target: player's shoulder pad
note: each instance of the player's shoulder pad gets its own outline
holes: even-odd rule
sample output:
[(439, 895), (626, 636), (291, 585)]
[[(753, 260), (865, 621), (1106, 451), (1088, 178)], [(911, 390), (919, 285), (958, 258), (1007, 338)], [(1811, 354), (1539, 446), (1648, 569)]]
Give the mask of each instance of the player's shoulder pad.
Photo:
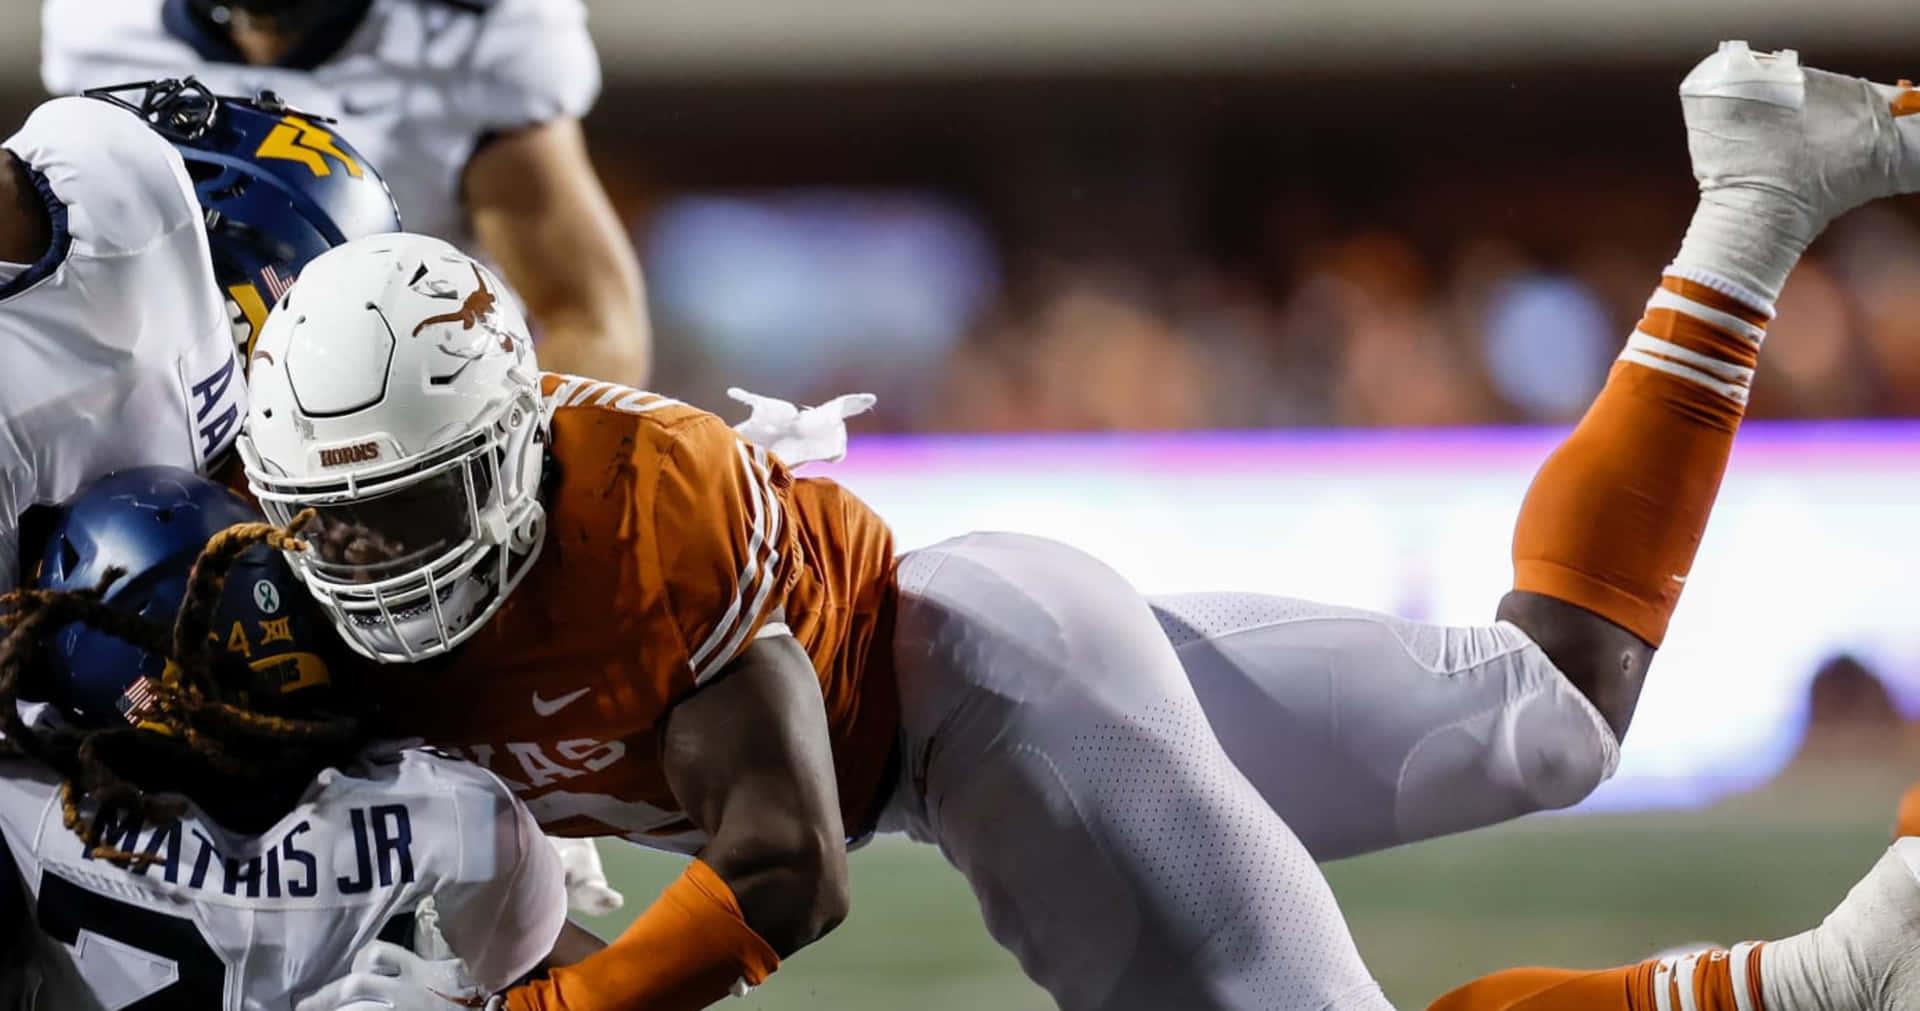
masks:
[(148, 248), (158, 237), (188, 226), (197, 227), (200, 214), (183, 162), (172, 146), (135, 114), (102, 101), (81, 97), (62, 97), (41, 104), (3, 145), (43, 177), (67, 210), (67, 231), (77, 250), (90, 255), (113, 256)]
[(636, 432), (670, 433), (698, 419), (715, 417), (708, 412), (667, 396), (607, 381), (550, 372), (541, 376), (541, 393), (549, 411), (556, 416), (579, 414), (594, 415), (601, 423), (624, 422), (624, 427)]
[(395, 788), (403, 792), (442, 793), (447, 791), (470, 792), (476, 796), (510, 796), (510, 791), (499, 779), (482, 767), (432, 748), (422, 747), (409, 747), (399, 751), (389, 753), (382, 759), (392, 767), (388, 773)]
[(600, 64), (587, 28), (587, 7), (579, 0), (492, 0), (484, 5), (472, 63), (478, 83), (475, 98), (486, 129), (498, 131), (584, 115), (591, 107), (601, 88)]
[[(451, 880), (486, 881), (508, 871), (521, 859), (521, 847), (512, 835), (499, 832), (501, 826), (513, 824), (528, 816), (515, 813), (519, 803), (509, 787), (490, 771), (478, 765), (428, 748), (409, 748), (400, 753), (393, 800), (404, 801), (421, 796), (432, 796), (451, 804), (454, 822), (466, 832), (483, 832), (493, 843), (475, 848), (469, 840), (446, 838), (440, 840), (463, 855), (460, 867), (445, 869), (444, 876)], [(437, 828), (450, 830), (452, 823)]]

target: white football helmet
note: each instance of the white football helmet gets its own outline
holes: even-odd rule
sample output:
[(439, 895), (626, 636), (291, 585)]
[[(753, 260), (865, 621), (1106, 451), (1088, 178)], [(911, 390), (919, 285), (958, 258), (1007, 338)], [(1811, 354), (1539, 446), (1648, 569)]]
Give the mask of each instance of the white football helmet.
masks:
[(396, 232), (356, 239), (316, 257), (268, 316), (251, 356), (249, 425), (238, 442), (250, 488), (272, 520), (285, 525), (302, 509), (315, 508), (318, 519), (299, 532), (309, 548), (288, 558), (348, 642), (367, 657), (384, 662), (410, 661), (446, 652), (473, 634), (499, 607), (538, 557), (546, 524), (539, 496), (545, 440), (538, 368), (524, 319), (499, 281), (480, 264), (439, 239)]

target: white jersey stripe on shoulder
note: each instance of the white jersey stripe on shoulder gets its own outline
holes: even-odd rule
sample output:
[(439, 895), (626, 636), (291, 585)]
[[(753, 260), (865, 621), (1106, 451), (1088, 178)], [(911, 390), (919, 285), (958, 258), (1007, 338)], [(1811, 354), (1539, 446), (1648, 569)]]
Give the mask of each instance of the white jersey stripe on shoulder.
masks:
[[(783, 518), (778, 503), (764, 474), (765, 452), (756, 448), (750, 453), (744, 443), (736, 446), (745, 475), (750, 506), (756, 519), (754, 534), (748, 545), (746, 561), (735, 598), (725, 617), (703, 646), (704, 655), (694, 664), (696, 683), (702, 682), (723, 668), (740, 648), (771, 592), (779, 551), (779, 535)], [(762, 466), (755, 467), (755, 456)]]
[(554, 408), (569, 406), (570, 402), (581, 386), (591, 381), (569, 375), (559, 374), (563, 382), (546, 398), (549, 405)]
[(1737, 1011), (1759, 1011), (1759, 1006), (1752, 991), (1749, 978), (1750, 961), (1757, 951), (1759, 946), (1753, 942), (1742, 942), (1731, 949), (1729, 957), (1729, 968)]
[(717, 671), (741, 649), (754, 624), (755, 618), (763, 612), (776, 581), (775, 573), (778, 561), (782, 513), (767, 476), (767, 453), (762, 447), (752, 447), (752, 461), (748, 469), (749, 477), (755, 479), (756, 494), (764, 495), (769, 531), (762, 561), (756, 572), (757, 589), (751, 604), (738, 621), (725, 646), (708, 661), (714, 671), (697, 675), (697, 682)]
[(736, 579), (736, 592), (728, 608), (714, 628), (689, 660), (697, 684), (718, 669), (713, 662), (720, 655), (717, 651), (741, 619), (741, 611), (761, 572), (760, 548), (767, 538), (767, 513), (766, 504), (756, 485), (752, 466), (744, 442), (736, 442), (735, 447), (746, 476), (750, 517), (750, 536), (743, 565)]
[(590, 381), (577, 392), (570, 401), (568, 406), (583, 406), (598, 392), (609, 385), (603, 381)]
[(751, 623), (752, 618), (740, 613), (760, 576), (760, 545), (766, 542), (766, 505), (753, 481), (753, 464), (748, 461), (744, 443), (735, 443), (733, 447), (747, 479), (747, 505), (753, 520), (753, 531), (747, 540), (747, 555), (733, 584), (733, 599), (698, 650), (687, 661), (693, 670), (693, 682), (700, 683), (712, 675), (731, 656), (719, 648), (727, 641), (735, 626), (742, 622)]
[(764, 475), (765, 452), (754, 447), (750, 454), (747, 446), (742, 443), (735, 445), (742, 466), (751, 508), (756, 519), (754, 534), (748, 545), (747, 557), (735, 598), (724, 618), (703, 647), (707, 655), (694, 664), (696, 683), (700, 683), (720, 670), (735, 655), (770, 593), (778, 557), (778, 539), (782, 518), (778, 503)]

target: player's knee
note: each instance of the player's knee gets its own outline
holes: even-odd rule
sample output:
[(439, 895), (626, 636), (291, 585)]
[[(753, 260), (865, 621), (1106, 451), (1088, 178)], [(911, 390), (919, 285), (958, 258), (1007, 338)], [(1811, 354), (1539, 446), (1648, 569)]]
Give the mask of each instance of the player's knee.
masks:
[(1618, 767), (1618, 742), (1603, 716), (1558, 670), (1543, 651), (1530, 642), (1509, 656), (1519, 667), (1508, 674), (1506, 698), (1498, 706), (1435, 730), (1419, 742), (1404, 762), (1395, 816), (1402, 839), (1426, 838), (1485, 826), (1539, 811), (1568, 807), (1588, 797)]
[(1602, 715), (1587, 699), (1562, 683), (1518, 705), (1514, 763), (1519, 797), (1534, 810), (1551, 810), (1572, 806), (1590, 796), (1612, 773), (1618, 764), (1618, 740)]
[(1624, 628), (1576, 605), (1539, 594), (1514, 590), (1499, 605), (1498, 617), (1517, 626), (1537, 643), (1567, 681), (1581, 693), (1604, 718), (1616, 737), (1624, 737), (1636, 707), (1654, 648)]

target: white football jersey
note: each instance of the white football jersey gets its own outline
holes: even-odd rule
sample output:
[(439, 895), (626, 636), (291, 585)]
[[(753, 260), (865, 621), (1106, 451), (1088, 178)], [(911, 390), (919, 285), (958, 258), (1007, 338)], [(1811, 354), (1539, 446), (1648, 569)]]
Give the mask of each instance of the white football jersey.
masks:
[(0, 345), (6, 348), (0, 375), (0, 590), (18, 584), (17, 518), (31, 504), (62, 502), (91, 480), (123, 467), (160, 464), (203, 470), (229, 449), (247, 411), (243, 373), (213, 270), (196, 198), (182, 160), (171, 146), (133, 114), (95, 99), (61, 98), (42, 104), (3, 146), (26, 164), (49, 209), (55, 238), (48, 255), (0, 285)]
[(195, 20), (184, 0), (46, 0), (43, 10), (42, 77), (53, 94), (163, 77), (195, 75), (217, 93), (250, 94), (270, 89), (295, 107), (339, 120), (339, 130), (386, 178), (406, 229), (469, 246), (459, 197), (463, 171), (477, 144), (489, 134), (585, 113), (598, 95), (599, 63), (586, 29), (586, 7), (578, 0), (373, 0), (361, 20), (335, 36), (308, 39), (277, 66), (249, 67), (227, 39)]
[(39, 1009), (98, 1011), (135, 1007), (149, 1011), (287, 1011), (301, 998), (348, 972), (355, 952), (376, 938), (413, 945), (413, 912), (430, 895), (444, 941), (488, 991), (501, 990), (536, 966), (550, 950), (564, 920), (566, 903), (560, 860), (528, 814), (498, 780), (476, 766), (412, 749), (345, 773), (331, 769), (316, 780), (296, 808), (256, 837), (231, 834), (192, 807), (176, 822), (155, 824), (95, 815), (103, 844), (163, 858), (135, 870), (85, 855), (86, 846), (63, 825), (58, 777), (38, 764), (18, 759), (0, 764), (0, 863), (10, 860), (32, 917), (30, 971)]

